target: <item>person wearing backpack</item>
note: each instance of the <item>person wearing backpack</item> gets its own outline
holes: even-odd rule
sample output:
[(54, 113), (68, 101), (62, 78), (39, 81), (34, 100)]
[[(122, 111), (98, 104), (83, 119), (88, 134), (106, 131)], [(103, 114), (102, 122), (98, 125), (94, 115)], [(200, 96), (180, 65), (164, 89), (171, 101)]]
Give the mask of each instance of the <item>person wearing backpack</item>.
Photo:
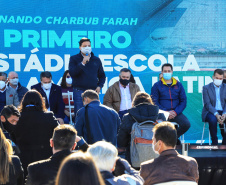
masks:
[(124, 115), (122, 122), (120, 126), (117, 138), (119, 147), (126, 147), (126, 151), (125, 156), (126, 160), (131, 164), (130, 146), (131, 140), (131, 135), (132, 127), (135, 122), (141, 123), (147, 121), (152, 123), (152, 124), (156, 122), (156, 120), (161, 119), (165, 122), (165, 118), (163, 114), (159, 114), (159, 107), (153, 103), (152, 99), (151, 99), (150, 95), (144, 92), (138, 92), (135, 96), (132, 102), (132, 108), (128, 110), (128, 113)]

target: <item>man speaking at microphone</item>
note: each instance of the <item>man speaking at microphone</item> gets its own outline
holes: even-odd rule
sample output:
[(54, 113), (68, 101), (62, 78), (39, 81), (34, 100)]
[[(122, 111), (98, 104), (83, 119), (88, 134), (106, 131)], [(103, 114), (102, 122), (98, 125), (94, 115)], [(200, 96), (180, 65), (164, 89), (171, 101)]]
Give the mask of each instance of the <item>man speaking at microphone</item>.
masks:
[(90, 89), (95, 90), (99, 95), (99, 93), (105, 82), (106, 77), (103, 68), (101, 61), (98, 57), (94, 56), (94, 55), (91, 48), (91, 43), (90, 39), (86, 38), (82, 38), (79, 42), (79, 45), (80, 53), (77, 54), (70, 57), (69, 66), (69, 71), (70, 75), (72, 78), (73, 91), (74, 105), (74, 109), (75, 115), (77, 112), (83, 105), (81, 94), (86, 90)]

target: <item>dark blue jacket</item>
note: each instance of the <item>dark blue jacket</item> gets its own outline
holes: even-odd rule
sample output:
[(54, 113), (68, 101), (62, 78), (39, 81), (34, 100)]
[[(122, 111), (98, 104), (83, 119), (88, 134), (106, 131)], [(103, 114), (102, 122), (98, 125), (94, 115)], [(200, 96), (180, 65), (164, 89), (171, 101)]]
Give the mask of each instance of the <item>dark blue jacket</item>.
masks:
[(90, 60), (85, 66), (80, 63), (83, 61), (83, 57), (81, 53), (81, 52), (78, 54), (70, 57), (69, 68), (69, 72), (72, 78), (72, 81), (73, 87), (82, 89), (83, 90), (91, 89), (95, 90), (98, 86), (102, 88), (105, 82), (106, 77), (102, 66), (101, 60), (92, 53), (91, 52), (91, 56)]
[[(61, 118), (64, 119), (64, 111), (65, 105), (63, 101), (62, 94), (62, 92), (61, 87), (53, 83), (50, 91), (49, 104), (48, 101), (44, 101), (46, 102), (46, 108), (49, 108), (50, 106), (50, 110), (55, 114), (53, 115), (57, 118)], [(41, 93), (42, 97), (45, 97), (45, 100), (46, 100), (47, 100), (46, 93), (44, 91), (41, 86), (41, 83), (39, 83), (30, 87), (32, 88), (30, 89), (35, 89), (39, 92)]]
[(163, 78), (161, 80), (155, 83), (151, 90), (151, 97), (155, 104), (159, 106), (159, 109), (167, 111), (173, 110), (175, 111), (177, 115), (182, 113), (183, 111), (186, 107), (187, 98), (186, 97), (185, 91), (181, 83), (174, 78), (171, 79), (173, 79), (173, 83), (169, 87), (166, 83)]
[[(116, 146), (117, 142), (117, 134), (120, 124), (120, 119), (118, 113), (114, 110), (104, 105), (103, 105), (98, 101), (93, 101), (88, 104), (86, 108), (84, 107), (80, 109), (77, 113), (76, 119), (76, 123), (75, 127), (77, 131), (79, 136), (83, 136), (86, 141), (89, 143), (87, 144), (92, 144), (98, 141), (105, 140), (112, 143), (112, 144)], [(87, 141), (87, 134), (85, 116), (85, 109), (87, 108), (89, 122), (92, 140), (91, 141)]]

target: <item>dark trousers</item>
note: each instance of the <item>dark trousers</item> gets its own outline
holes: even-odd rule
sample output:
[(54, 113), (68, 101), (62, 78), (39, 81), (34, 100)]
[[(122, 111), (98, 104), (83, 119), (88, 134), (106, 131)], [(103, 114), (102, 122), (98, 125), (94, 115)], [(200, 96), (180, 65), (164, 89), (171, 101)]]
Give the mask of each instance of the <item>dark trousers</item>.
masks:
[[(218, 144), (217, 129), (218, 120), (217, 120), (216, 116), (213, 116), (215, 115), (209, 112), (206, 117), (206, 120), (205, 121), (209, 123), (209, 127), (212, 143), (212, 145), (216, 145)], [(223, 125), (219, 124), (219, 125), (221, 132), (222, 137), (223, 141), (222, 139), (222, 144), (224, 144), (225, 146), (226, 142), (226, 136), (225, 138), (226, 134), (224, 132), (224, 125)], [(219, 114), (222, 115), (223, 111), (218, 111)], [(225, 120), (224, 124), (226, 123), (226, 122)]]
[(186, 132), (190, 127), (191, 126), (189, 121), (186, 116), (182, 113), (178, 115), (173, 119), (167, 120), (171, 122), (176, 122), (179, 126), (177, 129), (177, 136), (178, 138)]
[(83, 107), (83, 103), (81, 95), (84, 91), (76, 88), (73, 88), (73, 95), (74, 103), (74, 107), (75, 119), (76, 117), (77, 111), (81, 108)]
[(124, 114), (128, 113), (128, 110), (123, 110), (125, 111), (119, 111), (118, 113), (121, 120), (122, 122), (122, 119), (124, 115)]

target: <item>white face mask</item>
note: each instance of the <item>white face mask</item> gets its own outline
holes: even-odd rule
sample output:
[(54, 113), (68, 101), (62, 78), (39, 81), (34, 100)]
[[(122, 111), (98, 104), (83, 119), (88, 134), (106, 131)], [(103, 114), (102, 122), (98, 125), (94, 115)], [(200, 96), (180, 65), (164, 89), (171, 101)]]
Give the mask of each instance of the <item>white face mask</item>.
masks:
[(213, 81), (216, 86), (220, 86), (222, 84), (223, 80), (215, 79)]
[(85, 47), (81, 47), (81, 52), (87, 55), (89, 55), (91, 52), (92, 51), (91, 47), (87, 47), (89, 46)]
[(0, 89), (3, 89), (6, 85), (7, 84), (3, 81), (0, 81)]
[(44, 84), (44, 82), (42, 85), (44, 89), (49, 90), (51, 88), (52, 84), (53, 83), (48, 83)]
[(158, 154), (159, 154), (159, 153), (160, 147), (157, 152), (155, 149), (156, 144), (160, 141), (158, 141), (154, 146), (152, 143), (152, 148), (155, 153)]
[(72, 83), (72, 78), (70, 77), (71, 78), (66, 78), (66, 83), (71, 85)]
[(10, 79), (10, 83), (13, 85), (18, 85), (19, 79), (17, 78), (13, 78), (15, 79)]

